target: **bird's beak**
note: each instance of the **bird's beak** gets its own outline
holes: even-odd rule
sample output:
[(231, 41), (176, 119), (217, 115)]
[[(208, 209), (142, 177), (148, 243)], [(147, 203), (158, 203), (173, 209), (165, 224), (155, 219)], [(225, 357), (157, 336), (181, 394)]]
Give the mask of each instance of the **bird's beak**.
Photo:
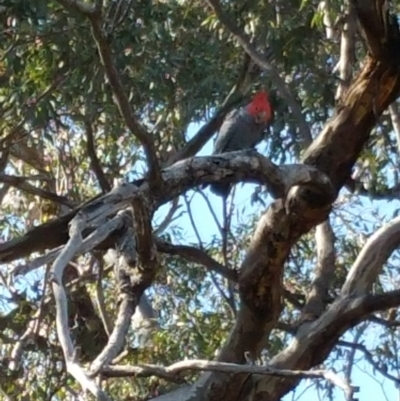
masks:
[(261, 124), (267, 123), (270, 119), (270, 115), (266, 111), (262, 111), (257, 115), (256, 119), (256, 123)]

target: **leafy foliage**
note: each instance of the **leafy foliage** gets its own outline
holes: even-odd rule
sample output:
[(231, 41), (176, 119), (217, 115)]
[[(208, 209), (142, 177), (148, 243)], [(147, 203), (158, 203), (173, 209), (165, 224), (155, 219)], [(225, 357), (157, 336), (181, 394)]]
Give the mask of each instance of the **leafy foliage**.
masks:
[[(79, 13), (66, 9), (56, 1), (5, 0), (0, 5), (0, 20), (3, 32), (0, 48), (0, 108), (1, 156), (0, 160), (1, 238), (4, 242), (21, 235), (34, 226), (53, 219), (104, 190), (95, 169), (91, 142), (108, 185), (142, 177), (146, 169), (143, 152), (136, 138), (127, 128), (117, 108), (87, 19)], [(240, 79), (246, 60), (244, 52), (201, 0), (105, 1), (103, 12), (104, 28), (113, 51), (113, 60), (136, 116), (152, 133), (160, 160), (166, 164), (170, 155), (184, 145), (198, 127), (211, 117)], [(344, 0), (331, 1), (330, 17), (336, 24), (332, 38), (326, 39), (324, 14), (316, 1), (242, 1), (225, 4), (240, 27), (273, 53), (273, 63), (297, 101), (315, 137), (336, 106), (335, 93), (339, 80), (334, 68), (339, 60)], [(163, 256), (160, 260), (160, 271), (148, 294), (158, 315), (159, 327), (152, 335), (151, 346), (136, 348), (137, 334), (132, 329), (126, 341), (127, 354), (123, 362), (130, 364), (150, 363), (167, 365), (186, 358), (212, 359), (227, 337), (234, 322), (239, 302), (236, 285), (196, 264), (178, 256)], [(0, 399), (76, 399), (77, 385), (65, 372), (63, 356), (57, 340), (54, 322), (55, 311), (44, 267), (13, 278), (11, 264), (1, 268), (1, 359)], [(398, 186), (398, 139), (386, 112), (357, 164), (354, 194), (344, 190), (335, 205), (331, 220), (336, 239), (336, 265), (330, 295), (336, 295), (368, 235), (398, 212)], [(70, 303), (70, 327), (84, 363), (92, 362), (108, 340), (98, 310), (97, 275), (103, 271), (101, 286), (107, 312), (113, 322), (117, 312), (117, 290), (111, 270), (103, 266), (101, 253), (77, 258), (66, 273)], [(288, 259), (284, 280), (286, 294), (281, 328), (277, 328), (262, 357), (267, 360), (286, 347), (291, 338), (290, 327), (295, 326), (310, 287), (316, 261), (314, 236), (311, 232), (297, 243)], [(206, 204), (198, 191), (190, 198), (179, 198), (174, 218), (162, 235), (173, 243), (195, 245), (223, 263), (222, 242), (214, 217), (220, 220), (220, 207), (212, 196)], [(300, 159), (298, 120), (275, 88), (268, 74), (252, 66), (247, 92), (265, 86), (270, 91), (276, 117), (261, 151), (275, 162), (283, 163)], [(357, 335), (357, 343), (367, 346), (375, 367), (396, 377), (399, 369), (396, 310), (376, 314), (373, 325), (362, 324), (344, 336), (345, 340)], [(262, 209), (270, 200), (266, 194), (257, 192), (252, 205), (249, 194), (255, 187), (237, 187), (226, 257), (232, 270), (239, 267)], [(154, 377), (143, 379), (110, 379), (107, 384), (109, 392), (117, 399), (142, 399), (173, 389), (176, 385)], [(373, 290), (377, 293), (398, 287), (398, 252), (388, 262)], [(326, 363), (342, 370), (349, 363), (355, 363), (339, 344)], [(365, 56), (365, 48), (357, 41), (355, 50), (357, 63)], [(155, 228), (167, 213), (164, 208), (154, 219)], [(22, 361), (19, 369), (13, 370), (10, 365), (13, 359)], [(329, 397), (334, 397), (331, 389), (319, 384)], [(39, 255), (32, 255), (19, 263), (28, 263)]]

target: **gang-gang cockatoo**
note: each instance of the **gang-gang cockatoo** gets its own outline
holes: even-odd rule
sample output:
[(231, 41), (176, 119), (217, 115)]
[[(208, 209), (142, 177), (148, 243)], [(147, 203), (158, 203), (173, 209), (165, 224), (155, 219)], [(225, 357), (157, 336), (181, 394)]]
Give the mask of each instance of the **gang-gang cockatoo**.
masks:
[[(272, 118), (272, 108), (267, 95), (266, 91), (259, 91), (254, 96), (251, 102), (242, 108), (231, 111), (225, 119), (220, 129), (216, 140), (214, 144), (213, 154), (216, 154), (253, 148), (263, 140), (265, 129)], [(230, 192), (231, 184), (227, 183), (215, 183), (210, 185), (211, 191), (215, 194), (226, 198)]]

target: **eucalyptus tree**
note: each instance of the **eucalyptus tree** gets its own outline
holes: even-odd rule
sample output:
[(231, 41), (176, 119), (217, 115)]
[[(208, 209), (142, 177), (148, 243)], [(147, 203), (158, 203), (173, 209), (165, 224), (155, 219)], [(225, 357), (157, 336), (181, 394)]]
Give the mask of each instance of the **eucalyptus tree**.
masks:
[[(381, 376), (398, 383), (397, 309), (400, 303), (397, 275), (399, 228), (397, 211), (400, 122), (396, 100), (400, 92), (400, 38), (395, 6), (381, 0), (280, 1), (156, 0), (109, 0), (5, 1), (0, 2), (2, 30), (0, 69), (1, 128), (0, 187), (2, 241), (0, 245), (2, 320), (0, 390), (4, 399), (78, 399), (84, 390), (101, 399), (217, 400), (279, 399), (297, 389), (302, 378), (312, 379), (315, 390), (333, 398), (332, 385), (350, 401), (360, 384), (353, 377), (359, 355)], [(268, 91), (275, 117), (258, 149), (207, 156), (204, 151), (228, 114), (261, 88)], [(211, 195), (206, 185), (219, 182), (237, 184), (228, 202), (228, 228), (221, 224), (220, 201)]]

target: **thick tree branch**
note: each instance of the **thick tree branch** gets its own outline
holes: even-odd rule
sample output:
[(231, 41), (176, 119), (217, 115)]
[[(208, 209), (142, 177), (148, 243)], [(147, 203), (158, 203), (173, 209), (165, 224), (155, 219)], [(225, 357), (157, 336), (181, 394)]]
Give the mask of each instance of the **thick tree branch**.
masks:
[(232, 18), (223, 10), (219, 0), (207, 0), (207, 2), (214, 11), (220, 21), (236, 39), (245, 51), (260, 68), (268, 72), (272, 81), (276, 86), (282, 96), (286, 101), (296, 119), (299, 126), (299, 132), (301, 137), (302, 145), (305, 146), (311, 143), (312, 139), (310, 130), (302, 114), (302, 110), (290, 90), (273, 65), (269, 61), (268, 57), (264, 54), (260, 53), (247, 36), (241, 31), (239, 27), (235, 25)]
[(120, 282), (120, 305), (117, 319), (112, 333), (105, 348), (91, 365), (91, 376), (95, 376), (99, 373), (103, 366), (108, 365), (118, 354), (122, 348), (126, 335), (131, 323), (131, 318), (146, 288), (152, 283), (158, 266), (156, 250), (153, 239), (151, 227), (151, 220), (148, 206), (139, 194), (132, 199), (132, 213), (133, 221), (126, 213), (124, 218), (127, 230), (124, 236), (120, 239), (117, 253), (121, 255), (117, 263), (116, 270), (118, 274), (117, 278)]
[(109, 397), (105, 394), (93, 380), (89, 378), (85, 371), (76, 361), (76, 354), (74, 346), (69, 333), (68, 324), (68, 318), (67, 299), (63, 285), (62, 279), (65, 266), (67, 265), (75, 254), (82, 241), (81, 233), (85, 223), (79, 214), (71, 223), (70, 228), (70, 240), (52, 266), (51, 273), (53, 292), (56, 304), (56, 322), (57, 334), (64, 354), (67, 370), (80, 384), (82, 388), (89, 391), (98, 399), (102, 401), (109, 401)]
[(0, 245), (0, 262), (8, 262), (25, 256), (35, 251), (40, 252), (48, 248), (54, 248), (67, 242), (68, 238), (67, 225), (79, 211), (84, 209), (93, 211), (93, 218), (99, 216), (105, 218), (128, 204), (129, 200), (139, 191), (144, 198), (153, 202), (151, 206), (153, 211), (162, 205), (190, 189), (201, 185), (224, 180), (231, 183), (242, 181), (253, 182), (261, 182), (267, 185), (274, 196), (285, 196), (293, 186), (304, 185), (317, 191), (331, 193), (331, 186), (325, 175), (321, 174), (313, 167), (302, 165), (288, 165), (280, 167), (272, 163), (266, 158), (254, 151), (244, 151), (221, 154), (217, 156), (197, 157), (181, 161), (162, 171), (162, 177), (164, 188), (169, 188), (162, 197), (153, 198), (150, 186), (147, 180), (140, 180), (117, 187), (108, 194), (97, 197), (64, 216), (35, 228), (29, 232), (24, 237), (15, 239)]

